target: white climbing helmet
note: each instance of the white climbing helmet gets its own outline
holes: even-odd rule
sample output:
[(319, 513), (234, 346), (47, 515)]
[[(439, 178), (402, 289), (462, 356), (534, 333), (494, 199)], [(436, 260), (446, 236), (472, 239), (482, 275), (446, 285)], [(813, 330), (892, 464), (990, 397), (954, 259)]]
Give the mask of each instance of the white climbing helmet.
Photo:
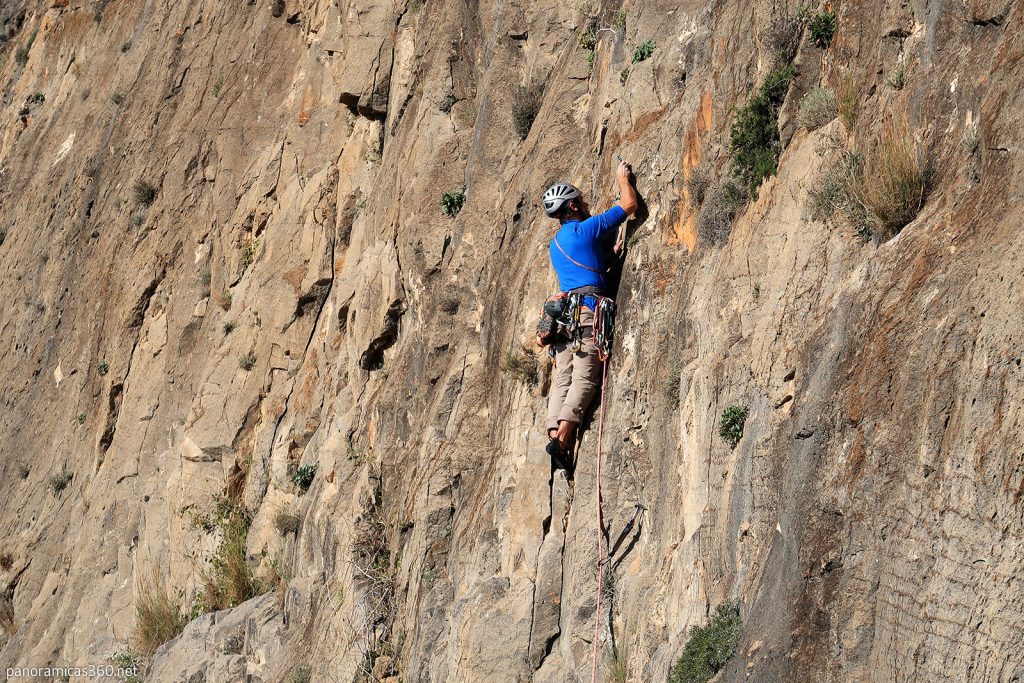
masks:
[(563, 206), (567, 202), (573, 199), (579, 198), (581, 195), (580, 191), (573, 185), (559, 182), (554, 184), (547, 189), (542, 197), (542, 201), (545, 212), (549, 217), (553, 217)]

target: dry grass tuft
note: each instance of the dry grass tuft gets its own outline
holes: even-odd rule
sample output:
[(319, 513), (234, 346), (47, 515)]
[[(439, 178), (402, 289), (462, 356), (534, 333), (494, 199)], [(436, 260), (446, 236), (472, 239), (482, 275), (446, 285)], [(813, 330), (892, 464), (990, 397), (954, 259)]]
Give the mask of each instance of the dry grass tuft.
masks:
[(866, 155), (860, 172), (855, 175), (852, 190), (857, 200), (869, 213), (880, 228), (880, 236), (884, 239), (894, 236), (917, 216), (922, 207), (929, 188), (930, 172), (929, 164), (906, 128), (890, 124), (884, 128), (872, 153)]
[(164, 587), (158, 572), (154, 571), (150, 581), (142, 585), (136, 601), (136, 625), (133, 638), (136, 650), (146, 658), (151, 658), (159, 646), (178, 636), (183, 630), (188, 620), (177, 603)]

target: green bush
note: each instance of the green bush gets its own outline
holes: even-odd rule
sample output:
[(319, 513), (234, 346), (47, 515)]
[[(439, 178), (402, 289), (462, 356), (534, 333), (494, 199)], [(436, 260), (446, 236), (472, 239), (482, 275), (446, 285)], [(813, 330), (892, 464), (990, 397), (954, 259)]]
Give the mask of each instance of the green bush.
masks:
[(443, 212), (450, 217), (456, 216), (462, 209), (466, 200), (465, 189), (461, 190), (443, 193), (440, 202)]
[(291, 671), (287, 679), (287, 683), (310, 683), (312, 676), (311, 668), (307, 665), (300, 665)]
[(238, 362), (239, 367), (244, 370), (247, 371), (251, 370), (256, 364), (257, 358), (254, 353), (250, 352), (239, 357)]
[(310, 487), (314, 479), (318, 469), (318, 463), (313, 463), (302, 466), (298, 468), (292, 478), (293, 483), (299, 488), (300, 492), (305, 493)]
[(649, 59), (652, 55), (656, 47), (656, 43), (652, 38), (637, 46), (634, 51), (632, 57), (632, 63), (635, 64)]
[(596, 24), (592, 22), (579, 31), (577, 44), (580, 49), (591, 51), (595, 49), (597, 42), (598, 34)]
[(440, 111), (447, 114), (451, 112), (453, 107), (458, 101), (454, 94), (449, 92), (442, 100), (438, 107)]
[(683, 652), (672, 668), (669, 678), (669, 683), (706, 683), (727, 664), (737, 649), (742, 633), (742, 620), (739, 613), (738, 601), (729, 601), (718, 606), (709, 623), (703, 627), (692, 627)]
[(38, 91), (32, 95), (28, 98), (29, 103), (38, 105), (45, 102), (45, 96), (42, 92)]
[(811, 18), (809, 25), (810, 36), (814, 44), (823, 49), (827, 49), (831, 44), (836, 28), (836, 19), (834, 13), (828, 11), (824, 11), (817, 14)]
[(233, 321), (224, 321), (222, 328), (224, 334), (227, 335), (229, 334), (235, 329), (236, 325)]
[(805, 127), (809, 130), (813, 130), (831, 122), (838, 114), (838, 97), (830, 90), (820, 86), (812, 89), (801, 99), (797, 120), (798, 124)]
[(887, 85), (893, 89), (899, 91), (905, 87), (906, 83), (906, 72), (904, 64), (897, 65), (897, 67), (892, 77), (887, 80)]
[(741, 439), (743, 434), (745, 422), (748, 413), (746, 406), (733, 405), (726, 408), (722, 413), (720, 417), (718, 434), (731, 448), (735, 448)]
[(516, 99), (512, 107), (512, 117), (515, 130), (520, 139), (525, 139), (529, 133), (542, 105), (543, 91), (540, 86), (533, 86), (520, 88)]
[(781, 148), (778, 131), (778, 112), (796, 72), (792, 64), (770, 72), (756, 94), (737, 110), (730, 132), (730, 143), (732, 174), (746, 186), (751, 198), (756, 198), (758, 188), (765, 178), (775, 173)]
[(202, 573), (202, 590), (199, 600), (202, 611), (216, 611), (236, 606), (260, 593), (261, 585), (247, 557), (246, 547), (251, 518), (240, 502), (225, 495), (217, 500), (212, 525), (221, 532), (221, 541), (210, 563), (210, 568)]

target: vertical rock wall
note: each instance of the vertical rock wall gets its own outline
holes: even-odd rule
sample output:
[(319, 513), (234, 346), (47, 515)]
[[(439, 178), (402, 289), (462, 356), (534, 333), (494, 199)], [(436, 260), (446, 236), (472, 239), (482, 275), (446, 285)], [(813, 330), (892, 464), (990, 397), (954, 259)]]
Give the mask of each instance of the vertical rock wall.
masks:
[[(507, 353), (522, 354), (541, 300), (555, 288), (545, 252), (552, 230), (536, 200), (554, 178), (571, 179), (600, 207), (615, 200), (611, 174), (618, 154), (633, 163), (644, 200), (622, 267), (616, 347), (608, 372), (602, 480), (606, 584), (598, 640), (600, 680), (619, 662), (632, 680), (664, 680), (688, 635), (723, 600), (739, 600), (745, 634), (723, 680), (1015, 680), (1021, 667), (1022, 438), (1020, 285), (1024, 284), (1019, 123), (1022, 41), (1015, 2), (837, 3), (833, 44), (819, 49), (805, 31), (794, 59), (799, 73), (781, 110), (781, 163), (720, 245), (701, 234), (689, 181), (699, 164), (720, 179), (728, 174), (728, 132), (735, 111), (777, 62), (772, 26), (798, 9), (771, 2), (598, 5), (298, 0), (174, 3), (155, 0), (12, 2), (1, 9), (0, 239), (2, 542), (0, 557), (0, 664), (100, 664), (131, 645), (139, 596), (154, 575), (189, 610), (221, 538), (200, 521), (226, 492), (253, 516), (246, 546), (252, 565), (284, 573), (284, 589), (195, 619), (151, 660), (148, 680), (277, 681), (308, 665), (314, 680), (571, 681), (590, 677), (597, 603), (596, 429), (584, 433), (574, 483), (551, 473), (543, 438), (546, 360), (536, 385), (503, 368)], [(920, 215), (893, 240), (864, 243), (845, 222), (810, 220), (807, 205), (832, 160), (848, 148), (870, 153), (888, 120), (904, 124), (934, 164), (934, 184)], [(819, 82), (851, 95), (858, 117), (810, 131), (796, 122), (799, 98)], [(749, 408), (742, 441), (732, 449), (716, 434), (719, 415), (730, 404)], [(516, 134), (516, 111), (534, 87), (544, 94), (526, 139)], [(455, 218), (441, 212), (440, 195), (465, 189), (466, 205)], [(300, 466), (318, 466), (308, 493), (293, 481)], [(596, 30), (593, 57), (579, 44), (590, 17)], [(298, 515), (298, 531), (281, 533), (278, 513)], [(372, 577), (358, 555), (371, 545), (378, 561)], [(651, 58), (634, 63), (634, 48), (653, 39)]]

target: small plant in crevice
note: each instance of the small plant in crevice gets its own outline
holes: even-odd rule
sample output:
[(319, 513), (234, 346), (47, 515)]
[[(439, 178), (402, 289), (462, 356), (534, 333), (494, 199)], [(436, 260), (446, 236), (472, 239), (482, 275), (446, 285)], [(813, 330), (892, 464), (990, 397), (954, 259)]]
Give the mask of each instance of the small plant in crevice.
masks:
[(837, 214), (843, 216), (853, 227), (857, 235), (864, 241), (869, 240), (873, 234), (867, 212), (854, 195), (854, 183), (861, 172), (861, 158), (854, 152), (843, 152), (840, 156), (828, 165), (818, 177), (808, 192), (808, 203), (806, 209), (806, 219), (830, 223)]
[(899, 64), (891, 77), (886, 82), (887, 85), (894, 90), (899, 91), (903, 90), (906, 84), (906, 72), (904, 64)]
[(607, 665), (607, 683), (628, 683), (628, 655), (624, 648), (616, 646), (613, 650)]
[(49, 480), (49, 486), (54, 495), (57, 496), (69, 485), (73, 478), (73, 473), (65, 469), (62, 470), (62, 471), (51, 476)]
[(225, 321), (222, 326), (223, 334), (228, 335), (235, 329), (236, 325), (233, 321)]
[(214, 98), (218, 98), (222, 89), (224, 82), (224, 78), (221, 76), (212, 84), (211, 91)]
[(543, 88), (537, 85), (520, 88), (511, 109), (514, 129), (519, 138), (523, 140), (527, 137), (541, 108), (543, 99)]
[(36, 105), (41, 104), (45, 102), (45, 95), (41, 91), (37, 91), (28, 98), (28, 103)]
[(577, 48), (593, 52), (596, 46), (598, 36), (597, 25), (593, 20), (578, 32), (577, 39)]
[(810, 19), (808, 27), (812, 42), (821, 49), (826, 49), (831, 45), (836, 28), (836, 18), (834, 13), (829, 11), (824, 11), (816, 14)]
[(125, 41), (121, 46), (120, 50), (122, 53), (126, 53), (130, 51), (133, 44), (129, 41)]
[(791, 62), (798, 51), (806, 18), (803, 14), (791, 15), (783, 14), (776, 17), (767, 27), (764, 38), (775, 64), (787, 64)]
[(0, 555), (0, 570), (5, 571), (9, 571), (13, 565), (13, 555), (9, 552), (5, 552)]
[(432, 588), (440, 574), (436, 569), (431, 568), (424, 571), (421, 576), (421, 579), (424, 589), (429, 590)]
[(307, 492), (313, 481), (318, 470), (318, 462), (300, 466), (292, 476), (292, 481), (302, 494)]
[(236, 606), (260, 593), (262, 587), (248, 558), (246, 547), (251, 518), (241, 502), (225, 494), (217, 498), (211, 521), (212, 528), (220, 533), (220, 542), (210, 561), (210, 566), (202, 572), (201, 580), (202, 586), (198, 600), (201, 612), (216, 611)]
[(146, 211), (142, 208), (131, 213), (129, 220), (130, 224), (135, 228), (141, 227), (145, 224), (146, 216)]
[(627, 18), (625, 10), (621, 10), (616, 14), (611, 27), (618, 33), (624, 33), (626, 28), (626, 20)]
[(209, 268), (204, 267), (199, 270), (197, 274), (197, 278), (199, 282), (202, 286), (207, 288), (210, 286), (212, 279), (212, 274)]
[(748, 412), (746, 406), (736, 405), (732, 405), (723, 410), (718, 423), (718, 434), (731, 448), (735, 448), (741, 440), (744, 431), (744, 427)]
[(133, 645), (140, 654), (148, 660), (160, 646), (178, 636), (184, 629), (187, 619), (180, 606), (163, 585), (158, 574), (155, 570), (150, 580), (142, 585), (135, 604), (136, 625), (133, 635)]
[(814, 130), (832, 121), (838, 115), (838, 99), (832, 91), (824, 87), (819, 86), (812, 89), (801, 99), (797, 119), (798, 124), (810, 130)]
[(18, 475), (20, 479), (25, 480), (29, 476), (30, 472), (30, 468), (23, 463), (19, 463), (17, 467)]
[(501, 370), (507, 373), (517, 380), (529, 386), (535, 385), (538, 380), (538, 365), (536, 357), (531, 354), (508, 351), (500, 364)]
[(76, 421), (79, 425), (83, 425), (85, 422), (87, 417), (85, 412), (80, 412), (76, 417)]
[(650, 39), (637, 46), (634, 50), (632, 57), (632, 63), (635, 64), (639, 63), (648, 59), (652, 56), (657, 44), (653, 39)]
[(678, 409), (680, 401), (681, 375), (679, 367), (675, 364), (671, 369), (670, 375), (666, 381), (664, 390), (664, 394), (670, 408), (674, 410)]
[(453, 92), (448, 92), (438, 105), (439, 110), (448, 115), (452, 110), (454, 106), (458, 101)]
[(15, 58), (17, 63), (22, 66), (26, 65), (29, 59), (30, 50), (38, 34), (38, 30), (35, 30), (30, 36), (24, 45), (18, 48), (15, 54)]
[(118, 106), (124, 105), (125, 100), (125, 95), (119, 91), (115, 91), (110, 97), (112, 103)]
[(93, 17), (94, 22), (98, 24), (102, 22), (103, 14), (106, 7), (109, 4), (110, 0), (99, 0), (96, 2), (96, 6), (94, 10)]
[(99, 364), (98, 362), (96, 369), (99, 375), (104, 376), (109, 372), (109, 364), (106, 360), (102, 360)]
[(630, 72), (630, 68), (627, 66), (621, 70), (619, 75), (620, 77), (620, 83), (624, 86), (628, 79)]
[(384, 516), (381, 503), (383, 486), (379, 478), (372, 499), (355, 522), (350, 559), (354, 569), (354, 583), (360, 594), (364, 617), (363, 631), (364, 639), (363, 662), (360, 666), (362, 677), (356, 677), (360, 681), (370, 681), (376, 659), (394, 654), (393, 625), (397, 610), (395, 573), (389, 548), (389, 524)]
[(257, 358), (253, 351), (238, 357), (238, 362), (239, 368), (246, 371), (250, 371), (256, 364)]
[(718, 185), (713, 188), (705, 200), (697, 217), (697, 232), (699, 240), (707, 242), (714, 246), (723, 246), (730, 235), (733, 222), (748, 201), (747, 190), (731, 178), (726, 178)]
[(692, 207), (700, 207), (704, 202), (709, 188), (711, 187), (712, 181), (709, 164), (705, 162), (700, 162), (691, 169), (690, 174), (686, 181), (686, 187)]
[(297, 533), (301, 524), (301, 518), (295, 513), (285, 510), (279, 510), (274, 517), (274, 524), (276, 529), (282, 536)]
[(735, 653), (742, 635), (742, 622), (737, 601), (729, 601), (719, 605), (708, 624), (702, 627), (692, 626), (690, 632), (690, 636), (682, 653), (673, 666), (668, 679), (669, 683), (705, 683), (722, 670)]
[(142, 671), (143, 663), (140, 656), (130, 649), (115, 652), (109, 656), (109, 662), (124, 675), (124, 683), (143, 683)]
[(290, 671), (285, 683), (309, 683), (312, 679), (312, 671), (310, 666), (306, 665), (300, 665)]
[(144, 206), (149, 206), (154, 202), (157, 195), (157, 188), (147, 181), (139, 179), (135, 182), (132, 189), (132, 196), (135, 203)]
[(259, 250), (261, 243), (260, 239), (248, 239), (243, 247), (242, 262), (243, 269), (247, 269), (254, 261)]
[(765, 179), (775, 173), (781, 149), (778, 128), (778, 113), (797, 71), (791, 64), (769, 73), (756, 93), (750, 97), (746, 103), (737, 110), (730, 131), (729, 147), (732, 155), (731, 164), (731, 173), (745, 185), (751, 198), (756, 200), (758, 188)]
[(230, 290), (225, 290), (214, 297), (216, 302), (224, 311), (229, 311), (231, 308), (233, 300), (233, 292)]
[(443, 193), (440, 202), (442, 210), (448, 217), (455, 217), (462, 209), (466, 200), (465, 188), (460, 190), (447, 192)]
[(838, 100), (838, 113), (845, 126), (848, 131), (853, 131), (859, 115), (859, 93), (856, 85), (853, 81), (849, 81), (844, 84), (839, 93)]

